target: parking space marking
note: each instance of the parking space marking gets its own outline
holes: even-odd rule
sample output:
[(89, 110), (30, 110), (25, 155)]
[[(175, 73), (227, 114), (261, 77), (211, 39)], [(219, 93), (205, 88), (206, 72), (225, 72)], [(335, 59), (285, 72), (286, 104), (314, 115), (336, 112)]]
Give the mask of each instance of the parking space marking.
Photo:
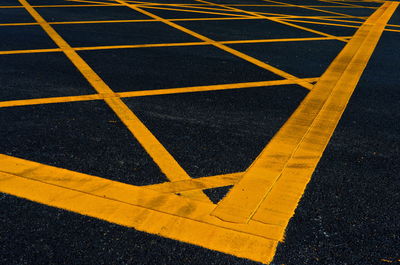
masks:
[(226, 197), (222, 199), (214, 211), (214, 215), (226, 221), (238, 223), (245, 223), (254, 218), (267, 222), (276, 211), (285, 213), (283, 218), (288, 221), (287, 216), (293, 213), (316, 166), (357, 84), (360, 77), (370, 58), (387, 22), (398, 6), (399, 2), (386, 2), (364, 23), (322, 76), (312, 90), (290, 118), (268, 144), (259, 156), (248, 169), (238, 184), (233, 187)]
[[(158, 165), (167, 178), (174, 181), (179, 180), (190, 179), (190, 177), (186, 172), (165, 148), (130, 109), (129, 109), (121, 99), (117, 97), (106, 98), (103, 99), (107, 104), (115, 113), (139, 142), (149, 155), (153, 158), (154, 162)], [(20, 2), (55, 43), (62, 49), (65, 54), (98, 93), (104, 95), (114, 95), (114, 92), (72, 48), (47, 22), (26, 0), (19, 0)], [(198, 200), (209, 201), (209, 199), (203, 192), (193, 191), (187, 191), (184, 195)]]
[[(241, 4), (224, 5), (225, 9), (209, 7), (217, 3), (201, 4), (172, 4), (129, 1), (105, 2), (114, 6), (127, 6), (148, 16), (150, 20), (118, 21), (124, 23), (161, 22), (198, 38), (202, 42), (103, 46), (93, 47), (72, 47), (52, 28), (51, 24), (100, 23), (105, 21), (48, 22), (25, 0), (19, 0), (27, 10), (60, 48), (31, 50), (0, 51), (0, 55), (30, 53), (63, 52), (99, 93), (88, 95), (15, 100), (0, 102), (0, 108), (69, 102), (104, 100), (117, 115), (166, 175), (170, 182), (150, 185), (140, 187), (0, 154), (0, 191), (37, 202), (97, 218), (146, 232), (155, 234), (256, 261), (267, 263), (272, 260), (279, 242), (283, 240), (284, 231), (325, 148), (360, 76), (386, 24), (399, 2), (386, 2), (366, 22), (345, 20), (356, 17), (333, 12), (339, 16), (299, 16), (243, 11), (243, 17), (165, 19), (141, 9), (150, 6), (173, 8), (185, 12), (191, 8), (200, 10), (228, 11)], [(309, 89), (314, 87), (305, 100), (247, 171), (192, 179), (181, 167), (165, 148), (125, 104), (122, 98), (237, 89), (285, 85), (299, 84)], [(280, 73), (284, 80), (262, 81), (227, 84), (134, 91), (115, 93), (79, 55), (76, 51), (132, 48), (186, 46), (212, 45), (270, 71)], [(329, 40), (347, 41), (352, 37), (331, 35), (322, 37), (306, 38), (214, 41), (171, 21), (210, 20), (270, 19), (292, 27), (296, 25), (285, 20), (298, 18), (297, 22), (308, 17), (315, 19), (362, 23), (360, 28), (322, 77), (299, 78), (230, 48), (226, 44)], [(203, 192), (204, 189), (217, 188), (231, 185), (235, 186), (224, 200), (215, 206)], [(270, 168), (265, 169), (267, 161), (274, 169), (271, 175), (265, 174)], [(110, 6), (97, 0), (98, 5), (71, 5), (77, 6)], [(288, 7), (311, 7), (284, 3)], [(235, 195), (240, 188), (244, 188), (244, 194)], [(54, 5), (51, 7), (72, 7), (69, 5)], [(227, 210), (234, 211), (239, 215), (227, 214)], [(272, 4), (259, 6), (283, 6)], [(83, 3), (95, 2), (78, 0)], [(235, 208), (228, 208), (236, 203)], [(14, 23), (16, 27), (22, 23)]]
[(254, 64), (275, 74), (287, 79), (293, 80), (297, 80), (296, 83), (308, 89), (311, 89), (313, 85), (309, 83), (300, 80), (299, 78), (266, 63), (261, 61), (241, 52), (227, 46), (223, 44), (217, 42), (207, 37), (188, 29), (173, 22), (167, 19), (162, 18), (148, 11), (144, 10), (140, 8), (135, 5), (129, 4), (123, 1), (119, 0), (115, 0), (115, 1), (128, 7), (134, 10), (144, 14), (172, 27), (186, 33), (220, 49), (223, 50), (240, 58)]

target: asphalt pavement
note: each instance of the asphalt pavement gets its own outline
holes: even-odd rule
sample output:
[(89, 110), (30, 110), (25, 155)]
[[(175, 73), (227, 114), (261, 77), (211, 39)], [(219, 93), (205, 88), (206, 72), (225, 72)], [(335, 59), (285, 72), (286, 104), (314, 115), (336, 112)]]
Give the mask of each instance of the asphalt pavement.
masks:
[[(178, 202), (190, 190), (209, 197), (204, 207), (216, 207), (245, 173), (293, 114), (340, 52), (352, 39), (360, 27), (386, 1), (278, 0), (221, 0), (199, 1), (194, 0), (124, 1), (100, 0), (0, 0), (0, 154), (9, 157), (66, 170), (150, 190), (167, 182), (190, 182), (227, 177), (223, 182), (170, 193)], [(273, 251), (272, 265), (306, 264), (339, 265), (400, 264), (400, 74), (400, 8), (391, 17), (317, 166), (292, 216), (287, 217), (288, 225), (279, 226), (285, 233)], [(262, 264), (235, 252), (219, 251), (223, 246), (195, 242), (198, 235), (193, 231), (193, 239), (180, 239), (180, 234), (168, 236), (155, 229), (128, 225), (73, 208), (58, 206), (56, 196), (46, 199), (29, 195), (27, 191), (5, 187), (10, 177), (28, 178), (29, 169), (10, 174), (13, 165), (0, 162), (0, 264), (150, 264), (154, 265), (191, 264)], [(52, 173), (62, 189), (69, 180)], [(155, 210), (162, 202), (154, 202), (145, 209)], [(48, 190), (29, 191), (44, 194)], [(191, 219), (184, 213), (177, 217)]]

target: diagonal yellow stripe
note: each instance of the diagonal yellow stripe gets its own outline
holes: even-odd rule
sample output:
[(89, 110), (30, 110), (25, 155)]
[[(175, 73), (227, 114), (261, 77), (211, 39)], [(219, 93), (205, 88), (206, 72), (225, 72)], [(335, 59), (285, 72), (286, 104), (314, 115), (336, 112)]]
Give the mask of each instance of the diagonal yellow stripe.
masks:
[[(123, 92), (111, 94), (96, 94), (75, 96), (43, 98), (33, 99), (18, 100), (4, 101), (0, 102), (0, 108), (7, 107), (23, 106), (32, 105), (72, 102), (98, 100), (103, 100), (106, 98), (110, 98), (115, 97), (120, 98), (141, 97), (146, 96), (163, 95), (183, 93), (189, 93), (211, 91), (225, 90), (246, 88), (255, 87), (265, 87), (295, 84), (295, 81), (283, 79), (285, 80), (262, 81), (241, 83), (223, 84), (217, 85), (201, 86), (177, 88), (164, 89)], [(316, 82), (319, 78), (305, 78), (304, 81), (309, 82)]]
[[(239, 223), (247, 223), (253, 216), (258, 220), (268, 222), (272, 215), (265, 214), (277, 211), (285, 213), (281, 216), (286, 223), (292, 214), (304, 190), (306, 184), (310, 178), (335, 128), (382, 33), (387, 22), (398, 6), (399, 2), (386, 2), (366, 21), (329, 67), (295, 112), (265, 148), (256, 160), (249, 168), (240, 181), (217, 206), (213, 213), (217, 217), (227, 221)], [(288, 194), (285, 190), (295, 179), (301, 183), (293, 182)], [(280, 184), (279, 188), (273, 189), (278, 180)], [(287, 198), (281, 194), (287, 194)], [(269, 195), (272, 188), (273, 192)]]
[[(104, 100), (126, 126), (156, 163), (167, 177), (172, 180), (179, 180), (190, 179), (190, 177), (172, 156), (131, 110), (126, 105), (120, 98), (106, 96), (108, 95), (113, 95), (114, 93), (111, 89), (94, 71), (60, 35), (40, 15), (26, 0), (19, 0), (20, 2), (31, 15), (35, 19), (54, 42), (62, 49), (64, 53), (99, 94), (106, 95)], [(183, 194), (186, 196), (200, 200), (209, 201), (208, 197), (200, 191), (190, 191)]]
[(129, 4), (121, 0), (113, 0), (128, 7), (132, 9), (155, 19), (163, 23), (188, 34), (218, 48), (234, 55), (240, 58), (269, 71), (284, 78), (292, 80), (297, 80), (296, 83), (310, 90), (313, 86), (312, 84), (302, 81), (298, 78), (290, 74), (270, 65), (241, 52), (227, 46), (195, 32), (177, 24), (167, 19), (162, 18), (152, 13), (147, 11), (140, 8), (135, 5)]

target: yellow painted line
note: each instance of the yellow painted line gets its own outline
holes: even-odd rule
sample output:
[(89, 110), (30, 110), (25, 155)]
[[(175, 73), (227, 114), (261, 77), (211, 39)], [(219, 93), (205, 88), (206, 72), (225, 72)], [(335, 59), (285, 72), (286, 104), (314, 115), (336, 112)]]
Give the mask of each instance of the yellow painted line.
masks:
[(33, 99), (13, 100), (0, 102), (0, 108), (10, 107), (25, 106), (35, 105), (46, 104), (62, 103), (71, 102), (87, 101), (94, 100), (100, 100), (104, 98), (101, 94), (93, 94), (91, 95), (74, 96), (60, 97), (41, 98)]
[(387, 27), (400, 27), (400, 25), (391, 24), (387, 24)]
[(151, 3), (149, 4), (145, 2), (141, 2), (135, 1), (135, 3), (128, 1), (129, 3), (136, 4), (140, 4), (141, 7), (148, 6), (157, 6), (164, 7), (162, 6), (174, 7), (185, 8), (200, 9), (204, 10), (221, 11), (231, 11), (228, 9), (222, 8), (210, 7), (209, 5), (195, 4), (159, 4)]
[[(346, 17), (345, 18), (341, 16), (307, 16), (293, 15), (289, 15), (291, 16), (286, 16), (280, 17), (278, 16), (274, 18), (292, 18), (315, 19), (322, 19), (320, 20), (327, 19), (350, 19)], [(361, 24), (362, 23), (368, 18), (366, 17), (359, 17), (356, 19), (359, 19)], [(259, 14), (264, 14), (261, 12), (256, 12)], [(346, 20), (348, 21), (350, 21), (351, 20)], [(344, 21), (346, 21), (345, 20), (341, 20)]]
[(344, 17), (355, 18), (361, 18), (359, 17), (350, 15), (342, 13), (334, 12), (321, 9), (313, 8), (307, 6), (301, 5), (290, 4), (288, 3), (278, 1), (268, 0), (263, 0), (261, 1), (286, 5), (286, 6), (291, 7), (296, 7), (305, 9), (312, 10), (324, 13), (332, 14), (337, 15)]
[[(155, 228), (160, 227), (169, 230), (176, 225), (175, 222), (164, 222), (165, 218), (176, 220), (185, 220), (185, 224), (181, 224), (180, 228), (170, 233), (160, 235), (212, 249), (255, 260), (264, 261), (271, 258), (278, 241), (282, 239), (284, 227), (277, 225), (273, 225), (252, 221), (247, 224), (234, 224), (222, 221), (208, 214), (215, 208), (215, 204), (202, 202), (168, 193), (163, 193), (146, 188), (126, 184), (85, 174), (49, 166), (38, 163), (0, 154), (0, 192), (6, 193), (48, 205), (95, 217), (115, 223), (125, 225), (122, 221), (128, 219), (137, 224), (136, 229), (150, 233), (156, 233)], [(205, 240), (208, 234), (196, 230), (206, 228), (231, 238), (228, 234), (244, 234), (244, 238), (233, 239), (235, 243), (227, 242), (214, 243), (212, 238)], [(249, 248), (261, 238), (271, 244)], [(143, 224), (156, 212), (159, 219), (154, 219), (143, 228)], [(121, 215), (110, 209), (121, 209)], [(241, 245), (245, 246), (246, 251), (241, 250)], [(134, 207), (127, 212), (127, 206)], [(131, 211), (138, 215), (133, 218)], [(199, 224), (194, 226), (186, 223), (194, 223)], [(87, 199), (91, 203), (85, 203)], [(194, 232), (192, 228), (197, 228)]]
[[(342, 56), (335, 60), (330, 68), (317, 84), (315, 89), (323, 89), (329, 86), (333, 87), (331, 94), (310, 127), (278, 179), (253, 217), (253, 220), (257, 220), (262, 222), (275, 224), (286, 225), (289, 219), (283, 216), (292, 216), (303, 193), (329, 141), (364, 70), (379, 40), (385, 26), (396, 9), (400, 2), (386, 2), (381, 8), (386, 11), (379, 18), (370, 20), (366, 23), (375, 23), (372, 25), (365, 24), (365, 28), (359, 31), (359, 39), (353, 39), (358, 44), (362, 42), (358, 49), (350, 47), (343, 52)], [(336, 75), (335, 71), (339, 69), (342, 64), (347, 64), (347, 68), (338, 79)], [(354, 55), (349, 63), (347, 56)], [(332, 80), (336, 79), (335, 84)]]
[[(113, 97), (103, 99), (125, 125), (155, 162), (160, 168), (167, 178), (173, 181), (179, 180), (190, 179), (190, 177), (185, 171), (165, 148), (130, 109), (125, 104), (120, 98)], [(32, 8), (26, 0), (19, 0), (19, 1), (55, 43), (62, 49), (65, 54), (98, 93), (108, 95), (113, 95), (114, 93), (109, 87), (60, 35), (46, 22), (34, 8)], [(190, 191), (183, 195), (200, 200), (209, 201), (208, 197), (202, 192)]]
[[(107, 3), (104, 3), (100, 4), (79, 4), (61, 5), (30, 5), (34, 8), (52, 8), (75, 7), (98, 7), (105, 6), (103, 7), (111, 6)], [(121, 6), (118, 4), (113, 4), (113, 6)]]
[(173, 182), (167, 182), (159, 184), (155, 184), (142, 187), (150, 189), (160, 192), (165, 193), (177, 193), (190, 190), (202, 190), (207, 189), (227, 186), (236, 184), (245, 172), (239, 172), (235, 173), (220, 175), (205, 177), (198, 178), (189, 180), (185, 180)]
[(114, 3), (102, 2), (95, 1), (79, 0), (67, 0), (65, 1), (74, 2), (86, 3), (93, 4), (97, 4), (103, 6), (115, 6), (115, 4)]
[[(331, 36), (333, 37), (322, 37), (302, 38), (297, 38), (277, 39), (268, 39), (252, 40), (248, 40), (228, 41), (221, 41), (221, 43), (226, 44), (234, 44), (239, 43), (237, 44), (244, 43), (260, 43), (279, 42), (295, 42), (300, 41), (298, 42), (309, 41), (328, 40), (335, 40), (339, 37), (335, 36)], [(352, 37), (349, 36), (341, 36), (338, 38), (345, 39), (347, 42), (347, 40)]]
[[(92, 21), (67, 21), (53, 22), (49, 22), (50, 25), (65, 24), (87, 24), (108, 23), (131, 23), (152, 22), (158, 22), (157, 20), (151, 19), (142, 19), (140, 20), (114, 20)], [(171, 19), (168, 20), (172, 21), (198, 21), (219, 20), (233, 20), (254, 19), (259, 19), (253, 17), (247, 16), (244, 16), (240, 17), (226, 17), (204, 18), (189, 18)], [(9, 25), (7, 24), (0, 24), (0, 26), (3, 25)], [(17, 27), (20, 24), (16, 23)], [(38, 24), (36, 23), (31, 23), (34, 24)]]
[[(66, 21), (54, 22), (50, 22), (48, 23), (52, 25), (57, 24), (77, 24), (108, 23), (131, 23), (152, 22), (158, 22), (157, 20), (151, 19), (143, 19), (139, 20), (117, 20), (97, 21)], [(218, 20), (233, 20), (254, 19), (259, 19), (253, 17), (247, 16), (243, 16), (241, 17), (224, 17), (204, 18), (186, 18), (168, 19), (171, 21), (199, 21)]]
[(280, 20), (281, 19), (271, 18), (271, 20), (296, 28), (304, 30), (317, 34), (324, 36), (330, 37), (334, 37), (338, 40), (343, 42), (347, 42), (347, 40), (336, 36), (319, 31), (315, 30), (302, 26), (295, 24)]
[[(108, 20), (88, 21), (65, 21), (51, 22), (47, 22), (51, 25), (70, 24), (88, 24), (111, 23), (131, 23), (154, 22), (159, 22), (159, 21), (152, 19), (139, 19), (137, 20)], [(236, 17), (225, 17), (203, 18), (187, 18), (171, 19), (168, 20), (172, 21), (199, 21), (220, 20), (232, 20), (255, 19), (260, 19), (260, 18), (248, 16), (242, 16), (238, 17), (234, 16)], [(40, 24), (34, 22), (32, 23), (1, 23), (0, 26), (27, 26), (38, 25)]]
[(167, 20), (171, 21), (210, 21), (227, 20), (240, 20), (255, 19), (259, 19), (259, 18), (248, 16), (243, 16), (239, 17), (220, 17), (202, 18), (184, 18), (170, 19)]
[[(4, 101), (0, 102), (0, 108), (22, 106), (48, 104), (84, 101), (97, 100), (101, 100), (114, 97), (121, 98), (139, 97), (148, 96), (163, 95), (184, 93), (188, 93), (223, 90), (248, 88), (253, 87), (264, 87), (284, 85), (296, 84), (293, 80), (284, 80), (262, 81), (240, 83), (224, 84), (216, 85), (200, 86), (176, 88), (152, 90), (147, 90), (124, 92), (109, 94), (98, 94), (74, 96), (30, 99)], [(318, 78), (305, 78), (303, 81), (312, 83), (318, 80)]]
[(58, 52), (60, 52), (63, 50), (59, 48), (54, 48), (52, 49), (39, 49), (21, 50), (16, 50), (4, 51), (0, 51), (0, 55), (20, 54), (38, 53)]
[(254, 87), (273, 86), (292, 84), (296, 84), (300, 82), (305, 82), (309, 83), (314, 81), (319, 78), (305, 78), (300, 80), (288, 80), (290, 79), (267, 81), (261, 81), (240, 83), (226, 84), (215, 85), (201, 86), (188, 87), (182, 88), (176, 88), (155, 90), (133, 91), (129, 92), (125, 92), (117, 93), (122, 97), (130, 97), (147, 96), (167, 94), (185, 93), (194, 92), (199, 92), (220, 90), (235, 89)]
[(169, 8), (165, 7), (149, 6), (143, 6), (137, 5), (137, 7), (140, 7), (146, 9), (152, 9), (165, 10), (176, 11), (193, 13), (197, 13), (213, 15), (221, 15), (238, 17), (242, 17), (244, 15), (239, 14), (227, 13), (215, 12), (207, 11), (193, 10), (185, 9)]
[[(168, 214), (105, 198), (88, 194), (73, 190), (64, 189), (58, 186), (48, 184), (7, 174), (0, 173), (0, 180), (2, 184), (0, 190), (5, 193), (20, 197), (51, 206), (93, 217), (124, 226), (131, 227), (137, 230), (189, 243), (240, 257), (262, 262), (271, 262), (278, 241), (212, 225), (190, 219)], [(185, 210), (189, 211), (192, 209), (188, 208)]]
[(155, 19), (174, 28), (179, 30), (199, 39), (212, 45), (218, 48), (234, 55), (242, 59), (252, 63), (275, 74), (287, 79), (294, 80), (300, 85), (308, 89), (311, 89), (313, 85), (309, 83), (300, 80), (299, 78), (292, 75), (277, 68), (263, 62), (250, 56), (211, 39), (186, 28), (175, 23), (171, 21), (160, 17), (138, 7), (124, 2), (120, 0), (114, 0), (117, 2), (123, 4), (132, 9)]
[[(55, 8), (72, 7), (91, 7), (106, 6), (110, 6), (106, 4), (98, 5), (100, 4), (78, 4), (76, 5), (32, 5), (33, 8)], [(0, 9), (15, 8), (25, 8), (22, 6), (0, 6)], [(120, 4), (115, 4), (115, 6), (118, 6)]]
[(400, 30), (390, 29), (385, 29), (385, 31), (394, 32), (400, 32)]
[(198, 2), (206, 3), (212, 5), (220, 6), (228, 8), (236, 11), (245, 13), (253, 16), (262, 18), (292, 27), (293, 27), (310, 32), (327, 37), (331, 37), (344, 42), (347, 42), (347, 40), (323, 32), (311, 29), (301, 26), (287, 22), (281, 20), (276, 18), (270, 17), (263, 15), (261, 15), (255, 12), (249, 11), (244, 10), (228, 6), (227, 5), (217, 4), (203, 0), (195, 0)]
[(382, 33), (387, 22), (400, 2), (387, 2), (380, 7), (362, 26), (329, 67), (312, 90), (289, 119), (248, 169), (238, 184), (235, 185), (224, 199), (220, 201), (213, 214), (223, 220), (238, 223), (246, 223), (252, 218), (265, 222), (271, 222), (274, 212), (278, 211), (285, 213), (280, 217), (287, 223), (297, 204), (334, 130)]
[(77, 51), (92, 50), (98, 50), (117, 49), (138, 48), (144, 48), (165, 47), (170, 47), (191, 46), (200, 46), (209, 45), (208, 43), (202, 42), (189, 42), (185, 43), (169, 43), (151, 44), (147, 44), (127, 45), (120, 45), (104, 46), (84, 47), (77, 47), (73, 49)]
[(316, 21), (299, 20), (285, 19), (281, 19), (281, 20), (289, 22), (293, 22), (306, 23), (310, 24), (325, 25), (340, 27), (346, 27), (355, 28), (359, 28), (359, 26), (352, 25), (340, 24), (335, 23), (331, 23)]
[(70, 24), (92, 24), (111, 23), (131, 23), (150, 22), (156, 22), (155, 20), (151, 19), (139, 19), (137, 20), (107, 20), (89, 21), (67, 21), (51, 22), (47, 22), (51, 25)]
[(365, 20), (363, 21), (348, 20), (336, 18), (328, 17), (292, 17), (295, 18), (308, 18), (312, 19), (328, 21), (341, 22), (347, 23), (352, 24), (350, 23), (356, 24), (360, 24), (364, 23)]
[[(377, 9), (377, 7), (373, 7), (358, 5), (341, 2), (343, 3), (341, 3), (337, 1), (330, 1), (318, 0), (322, 2), (332, 3), (342, 5), (344, 6), (341, 8), (362, 8)], [(335, 8), (339, 8), (341, 7), (335, 6), (331, 6)]]
[[(202, 42), (185, 42), (183, 43), (171, 43), (149, 44), (125, 45), (96, 46), (90, 47), (73, 47), (74, 51), (97, 50), (120, 49), (142, 48), (163, 47), (195, 46), (200, 46), (211, 45), (210, 43)], [(257, 43), (282, 42), (310, 41), (325, 40), (330, 40), (337, 39), (337, 37), (313, 37), (309, 38), (297, 38), (275, 39), (268, 39), (246, 40), (218, 41), (223, 44), (234, 44)], [(18, 50), (0, 51), (0, 55), (20, 54), (33, 53), (59, 52), (63, 50), (59, 48), (54, 48), (52, 49), (40, 49), (22, 50)], [(343, 36), (339, 38), (347, 39), (351, 37), (348, 36)]]
[(38, 25), (38, 23), (1, 23), (0, 26), (27, 26)]
[(206, 10), (224, 11), (225, 11), (229, 12), (230, 10), (225, 8), (221, 8), (211, 7), (208, 5), (190, 5), (182, 4), (184, 5), (180, 5), (180, 7), (187, 8), (199, 9)]

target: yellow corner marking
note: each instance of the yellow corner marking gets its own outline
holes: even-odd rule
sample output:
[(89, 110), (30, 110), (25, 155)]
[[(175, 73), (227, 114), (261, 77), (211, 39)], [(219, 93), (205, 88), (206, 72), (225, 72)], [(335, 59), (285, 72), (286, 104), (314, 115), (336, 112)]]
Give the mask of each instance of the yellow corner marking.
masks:
[[(179, 180), (190, 179), (190, 177), (185, 171), (165, 148), (130, 109), (126, 105), (120, 98), (113, 97), (103, 99), (107, 104), (115, 113), (139, 142), (165, 175), (169, 179), (174, 181)], [(20, 2), (31, 15), (35, 19), (54, 42), (62, 49), (65, 54), (98, 93), (108, 95), (113, 95), (114, 93), (111, 89), (59, 34), (40, 15), (26, 0), (19, 0)], [(209, 199), (204, 193), (195, 191), (184, 192), (184, 195), (200, 200), (209, 201)]]
[(144, 14), (172, 27), (188, 34), (210, 44), (218, 48), (234, 55), (249, 62), (254, 64), (275, 74), (287, 79), (293, 80), (297, 80), (296, 83), (310, 90), (313, 86), (312, 84), (302, 81), (298, 78), (290, 74), (270, 65), (241, 52), (227, 46), (195, 32), (177, 24), (167, 19), (162, 18), (154, 14), (140, 8), (136, 6), (125, 2), (120, 0), (113, 0), (128, 7), (134, 10)]
[(387, 22), (399, 4), (398, 2), (386, 2), (365, 22), (323, 75), (295, 112), (274, 137), (246, 172), (238, 184), (234, 186), (225, 198), (220, 202), (212, 214), (224, 220), (237, 223), (246, 223), (252, 218), (265, 222), (269, 222), (275, 212), (282, 213), (284, 222), (288, 221), (294, 210), (334, 130), (382, 33)]
[[(122, 225), (201, 246), (234, 255), (266, 263), (272, 259), (277, 243), (283, 237), (284, 227), (277, 225), (264, 224), (253, 220), (247, 224), (233, 224), (219, 220), (209, 214), (213, 209), (215, 204), (203, 202), (172, 194), (158, 192), (147, 188), (130, 185), (42, 164), (0, 154), (0, 191), (6, 193), (48, 205), (91, 216)], [(208, 230), (212, 230), (213, 234), (208, 234)], [(158, 218), (151, 218), (154, 214)]]
[[(270, 262), (273, 257), (278, 241), (245, 233), (174, 215), (171, 215), (126, 203), (108, 199), (73, 190), (65, 189), (61, 187), (11, 175), (0, 172), (1, 190), (6, 193), (51, 206), (64, 209), (132, 228), (149, 233), (189, 243), (236, 256), (262, 262)], [(183, 208), (182, 211), (190, 211), (190, 208)]]
[[(96, 100), (103, 100), (107, 98), (117, 97), (122, 98), (138, 97), (159, 95), (163, 95), (183, 93), (188, 93), (223, 90), (236, 89), (255, 87), (264, 87), (286, 85), (295, 84), (297, 83), (291, 80), (283, 79), (285, 80), (262, 81), (239, 83), (226, 84), (202, 86), (175, 88), (151, 90), (133, 91), (110, 94), (96, 94), (75, 96), (42, 98), (5, 101), (0, 102), (0, 108), (32, 105), (45, 104), (72, 102)], [(312, 83), (316, 81), (320, 78), (304, 78), (303, 81)]]

